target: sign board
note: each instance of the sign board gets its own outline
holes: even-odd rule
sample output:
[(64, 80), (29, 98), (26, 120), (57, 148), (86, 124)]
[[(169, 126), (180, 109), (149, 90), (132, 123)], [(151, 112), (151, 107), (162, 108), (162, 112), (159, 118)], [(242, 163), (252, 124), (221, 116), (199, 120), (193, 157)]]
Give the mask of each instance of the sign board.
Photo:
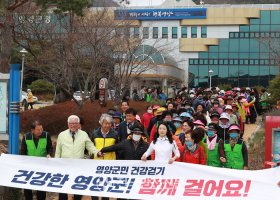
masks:
[(6, 134), (7, 132), (7, 119), (8, 103), (7, 105), (8, 93), (7, 88), (8, 86), (9, 74), (0, 74), (0, 133), (2, 133)]
[[(280, 116), (266, 116), (265, 125), (265, 161), (270, 162), (275, 162), (279, 164), (280, 162)], [(272, 166), (266, 163), (267, 164), (266, 167), (268, 168)]]
[(206, 19), (206, 13), (207, 9), (205, 8), (181, 8), (179, 9), (131, 9), (125, 10), (123, 9), (115, 10), (114, 13), (115, 20), (171, 20), (192, 19)]
[(280, 163), (280, 129), (273, 129), (272, 134), (272, 153), (273, 155), (272, 159), (273, 159), (272, 161), (276, 163)]
[(99, 101), (101, 106), (106, 106), (107, 100), (107, 94), (108, 84), (108, 80), (106, 78), (102, 78), (99, 82)]
[(106, 78), (102, 78), (99, 83), (99, 89), (107, 89), (108, 87), (108, 80)]

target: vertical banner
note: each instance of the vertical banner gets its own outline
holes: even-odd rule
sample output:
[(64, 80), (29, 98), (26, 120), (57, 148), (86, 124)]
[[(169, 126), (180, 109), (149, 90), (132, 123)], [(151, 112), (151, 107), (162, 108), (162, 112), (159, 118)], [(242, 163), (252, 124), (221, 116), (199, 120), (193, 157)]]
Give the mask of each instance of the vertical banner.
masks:
[(7, 82), (1, 81), (0, 84), (0, 134), (2, 133), (6, 134), (7, 132)]

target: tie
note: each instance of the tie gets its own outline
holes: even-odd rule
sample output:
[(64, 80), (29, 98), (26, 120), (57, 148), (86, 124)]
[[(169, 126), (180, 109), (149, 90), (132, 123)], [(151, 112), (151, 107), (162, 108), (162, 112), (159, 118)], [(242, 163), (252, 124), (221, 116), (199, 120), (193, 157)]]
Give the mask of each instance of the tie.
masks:
[(70, 133), (72, 134), (73, 143), (74, 143), (75, 137), (75, 132)]
[(127, 127), (129, 128), (127, 129), (130, 129), (132, 125), (131, 123), (128, 123)]

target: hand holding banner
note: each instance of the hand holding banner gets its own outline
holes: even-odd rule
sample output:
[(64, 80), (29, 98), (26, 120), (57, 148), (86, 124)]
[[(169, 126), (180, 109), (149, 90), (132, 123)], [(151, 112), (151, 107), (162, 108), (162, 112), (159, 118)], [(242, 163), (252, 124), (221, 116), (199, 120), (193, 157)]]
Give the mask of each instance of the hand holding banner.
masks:
[(149, 199), (153, 198), (162, 200), (195, 199), (193, 200), (206, 199), (233, 199), (260, 200), (274, 198), (280, 196), (279, 180), (280, 178), (280, 167), (255, 171), (241, 170), (236, 170), (175, 162), (170, 164), (153, 161), (126, 161), (108, 160), (101, 161), (77, 159), (61, 159), (53, 158), (51, 159), (27, 156), (7, 155), (0, 156), (0, 185), (4, 186), (60, 193), (67, 193), (91, 196), (98, 196), (118, 198), (139, 199)]

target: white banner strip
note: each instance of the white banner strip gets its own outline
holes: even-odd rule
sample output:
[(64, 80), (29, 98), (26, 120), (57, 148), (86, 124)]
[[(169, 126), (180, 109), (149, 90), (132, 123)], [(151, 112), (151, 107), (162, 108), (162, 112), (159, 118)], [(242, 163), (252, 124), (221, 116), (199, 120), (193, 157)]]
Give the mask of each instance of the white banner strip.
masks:
[(280, 167), (263, 170), (250, 171), (219, 168), (176, 162), (173, 164), (162, 163), (154, 161), (149, 161), (145, 162), (141, 161), (106, 160), (102, 161), (98, 160), (68, 159), (43, 158), (2, 154), (0, 158), (0, 185), (5, 186), (44, 191), (92, 196), (150, 200), (151, 198), (163, 200), (175, 200), (182, 199), (201, 200), (222, 199), (254, 200), (273, 199), (280, 196), (280, 187), (276, 186), (280, 179)]

